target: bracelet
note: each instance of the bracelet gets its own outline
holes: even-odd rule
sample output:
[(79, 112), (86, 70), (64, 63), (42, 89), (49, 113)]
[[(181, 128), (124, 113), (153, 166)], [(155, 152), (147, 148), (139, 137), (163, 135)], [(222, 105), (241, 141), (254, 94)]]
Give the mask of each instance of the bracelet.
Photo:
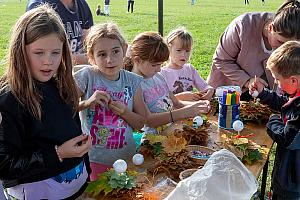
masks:
[(173, 114), (172, 116), (172, 111), (170, 109), (169, 113), (170, 111), (171, 121), (173, 123), (174, 123)]
[(59, 152), (58, 151), (58, 147), (59, 146), (55, 145), (55, 150), (58, 158), (60, 162), (63, 162), (63, 158), (61, 158), (61, 156)]

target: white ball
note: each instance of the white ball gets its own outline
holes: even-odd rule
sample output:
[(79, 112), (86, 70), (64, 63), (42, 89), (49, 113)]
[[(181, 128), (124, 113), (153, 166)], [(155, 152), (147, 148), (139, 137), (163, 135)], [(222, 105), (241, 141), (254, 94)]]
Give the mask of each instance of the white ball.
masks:
[(127, 169), (127, 165), (126, 161), (122, 160), (123, 159), (119, 159), (115, 161), (113, 165), (114, 170), (118, 173), (122, 173), (126, 171)]
[(242, 131), (244, 127), (244, 125), (242, 121), (238, 120), (237, 120), (233, 122), (233, 129), (236, 131)]
[(193, 126), (195, 126), (199, 127), (203, 124), (203, 120), (201, 116), (197, 116), (193, 118)]
[(257, 90), (256, 90), (252, 93), (252, 97), (256, 98), (259, 94)]
[(144, 156), (141, 154), (135, 154), (132, 159), (133, 163), (136, 165), (141, 165), (144, 161)]

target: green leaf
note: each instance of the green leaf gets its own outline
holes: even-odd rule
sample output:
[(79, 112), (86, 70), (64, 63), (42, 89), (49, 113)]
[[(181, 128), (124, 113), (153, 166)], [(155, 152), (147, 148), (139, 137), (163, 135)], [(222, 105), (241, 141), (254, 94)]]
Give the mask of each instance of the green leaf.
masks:
[(89, 193), (93, 194), (93, 196), (97, 196), (98, 195), (103, 191), (105, 196), (106, 195), (113, 191), (118, 191), (122, 189), (131, 189), (136, 186), (135, 182), (135, 178), (138, 173), (136, 172), (128, 172), (117, 174), (114, 170), (110, 170), (100, 175), (98, 180), (89, 184), (87, 191)]
[(99, 181), (94, 181), (96, 182), (91, 182), (89, 183), (87, 189), (86, 187), (86, 192), (91, 193), (95, 190), (96, 190), (97, 186), (98, 188)]
[(202, 114), (201, 116), (203, 120), (203, 123), (206, 123), (208, 121), (208, 117), (206, 115)]
[(112, 189), (114, 188), (108, 187), (104, 189), (104, 194), (105, 196), (114, 190)]
[(89, 193), (92, 194), (94, 197), (98, 195), (103, 191), (106, 191), (111, 189), (111, 187), (108, 183), (107, 173), (106, 172), (102, 174), (101, 174), (98, 179), (99, 180), (93, 181), (95, 182), (90, 182), (86, 190), (88, 194)]
[(153, 145), (153, 154), (156, 156), (160, 155), (163, 148), (161, 143), (156, 143), (154, 144)]
[(258, 160), (261, 160), (262, 158), (262, 153), (257, 149), (253, 150), (252, 150), (248, 152), (248, 154), (243, 157), (243, 160), (249, 164), (251, 165), (254, 162)]

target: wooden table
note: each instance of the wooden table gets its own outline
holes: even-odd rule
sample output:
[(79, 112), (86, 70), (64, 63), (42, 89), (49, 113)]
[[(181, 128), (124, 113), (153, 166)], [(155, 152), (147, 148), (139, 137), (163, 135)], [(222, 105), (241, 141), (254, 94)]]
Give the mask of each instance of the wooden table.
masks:
[[(265, 125), (260, 125), (262, 126), (256, 124), (246, 123), (244, 128), (240, 134), (243, 135), (247, 135), (253, 132), (253, 135), (249, 139), (256, 143), (260, 145), (264, 148), (264, 152), (263, 159), (255, 162), (251, 165), (245, 164), (245, 165), (253, 174), (257, 179), (263, 170), (263, 172), (261, 187), (261, 192), (260, 196), (262, 197), (265, 195), (265, 191), (267, 175), (269, 159), (269, 152), (273, 145), (273, 141), (267, 134)], [(218, 150), (224, 148), (224, 142), (229, 134), (233, 134), (237, 132), (233, 130), (226, 130), (218, 127), (218, 117), (210, 115), (208, 119), (211, 124), (209, 128), (209, 138), (208, 147)], [(176, 129), (182, 129), (182, 122), (176, 122), (167, 128), (165, 131), (166, 134), (172, 132)], [(263, 199), (265, 198), (260, 198)]]
[[(272, 139), (267, 135), (265, 126), (261, 126), (253, 124), (245, 124), (245, 128), (241, 131), (241, 135), (246, 135), (251, 133), (255, 134), (249, 138), (256, 143), (264, 147), (264, 152), (263, 159), (254, 163), (251, 165), (246, 164), (245, 166), (251, 171), (257, 179), (263, 170), (261, 189), (261, 199), (265, 199), (263, 197), (265, 193), (266, 182), (268, 165), (269, 153), (273, 143)], [(209, 128), (209, 138), (208, 147), (218, 150), (224, 148), (223, 143), (228, 135), (236, 132), (232, 130), (225, 130), (218, 127), (218, 121), (217, 116), (210, 115), (208, 118), (211, 124)], [(129, 170), (133, 170), (138, 172), (142, 175), (147, 173), (147, 169), (151, 167), (155, 162), (153, 158), (146, 157), (144, 163), (140, 166), (134, 166), (131, 160), (127, 160), (128, 168)], [(176, 122), (167, 128), (164, 132), (165, 135), (172, 132), (176, 129), (182, 129), (183, 122)]]

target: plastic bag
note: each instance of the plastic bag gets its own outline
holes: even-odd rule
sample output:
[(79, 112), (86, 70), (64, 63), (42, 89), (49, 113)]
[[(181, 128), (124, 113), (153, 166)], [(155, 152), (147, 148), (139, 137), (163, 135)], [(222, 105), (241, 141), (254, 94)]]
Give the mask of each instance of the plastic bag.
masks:
[(223, 149), (212, 154), (202, 169), (200, 169), (191, 176), (189, 178), (185, 179), (178, 183), (177, 187), (171, 192), (165, 200), (220, 200), (218, 199), (227, 200), (249, 200), (253, 194), (257, 191), (258, 183), (256, 179), (253, 175), (235, 155), (226, 149)]
[(176, 182), (169, 178), (165, 177), (161, 177), (157, 182), (154, 187), (144, 191), (143, 194), (143, 199), (146, 200), (159, 200), (164, 198), (167, 197), (170, 192), (174, 190), (177, 184)]

